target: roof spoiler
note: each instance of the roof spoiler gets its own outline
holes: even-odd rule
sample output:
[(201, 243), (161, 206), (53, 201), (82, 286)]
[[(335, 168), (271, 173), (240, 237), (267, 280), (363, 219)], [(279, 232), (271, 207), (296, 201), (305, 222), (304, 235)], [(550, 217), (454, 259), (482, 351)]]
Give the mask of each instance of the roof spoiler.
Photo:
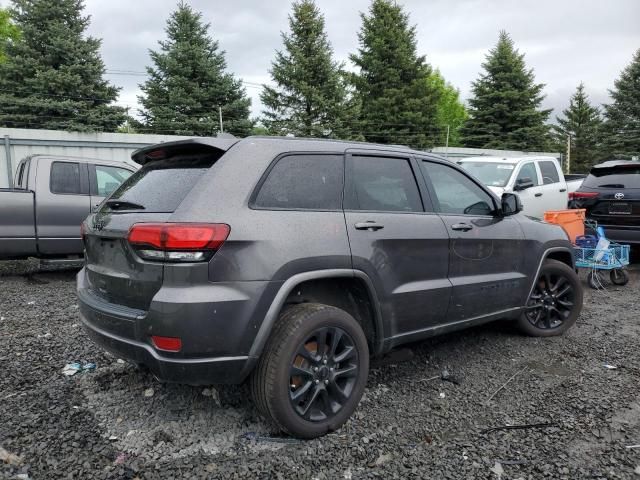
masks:
[(234, 137), (231, 138), (225, 137), (205, 137), (161, 143), (152, 145), (135, 150), (131, 155), (132, 160), (141, 165), (144, 165), (150, 161), (168, 158), (177, 154), (200, 153), (209, 151), (216, 154), (220, 155), (228, 150), (232, 146), (240, 140)]

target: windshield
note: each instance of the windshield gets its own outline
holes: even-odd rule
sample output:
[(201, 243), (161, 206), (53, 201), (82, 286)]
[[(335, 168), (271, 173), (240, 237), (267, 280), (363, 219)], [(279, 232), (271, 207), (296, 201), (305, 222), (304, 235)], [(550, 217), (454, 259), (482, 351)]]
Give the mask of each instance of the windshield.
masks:
[(583, 186), (593, 188), (612, 188), (616, 189), (631, 188), (640, 188), (640, 165), (622, 165), (611, 167), (592, 168), (588, 176), (583, 183)]
[(487, 186), (504, 187), (508, 182), (515, 167), (513, 164), (506, 164), (494, 162), (466, 161), (460, 161), (459, 165), (480, 180), (483, 184)]

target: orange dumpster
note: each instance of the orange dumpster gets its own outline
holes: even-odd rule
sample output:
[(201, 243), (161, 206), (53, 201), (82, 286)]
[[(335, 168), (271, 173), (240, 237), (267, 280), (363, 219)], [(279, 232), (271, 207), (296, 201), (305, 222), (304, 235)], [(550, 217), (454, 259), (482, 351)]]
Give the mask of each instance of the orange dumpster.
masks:
[(569, 209), (567, 210), (546, 211), (544, 214), (544, 221), (550, 223), (560, 225), (568, 235), (571, 242), (574, 243), (577, 236), (584, 235), (585, 231), (584, 224), (586, 209)]

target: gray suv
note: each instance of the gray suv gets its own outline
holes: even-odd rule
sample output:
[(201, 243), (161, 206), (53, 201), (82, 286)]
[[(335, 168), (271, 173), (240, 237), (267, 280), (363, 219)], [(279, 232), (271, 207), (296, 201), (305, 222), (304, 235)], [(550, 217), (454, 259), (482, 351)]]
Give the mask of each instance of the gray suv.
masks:
[(526, 334), (537, 336), (560, 335), (576, 321), (582, 306), (582, 288), (574, 269), (572, 248), (562, 228), (526, 218), (516, 194), (506, 194), (500, 199), (458, 166), (429, 154), (402, 148), (348, 142), (251, 136), (245, 139), (203, 138), (157, 145), (139, 150), (131, 157), (142, 166), (81, 225), (87, 263), (78, 275), (77, 286), (82, 323), (94, 341), (117, 356), (148, 367), (161, 380), (193, 384), (238, 383), (248, 380), (256, 406), (286, 433), (311, 439), (341, 426), (355, 410), (365, 387), (371, 356), (381, 355), (400, 345), (498, 319), (513, 319)]

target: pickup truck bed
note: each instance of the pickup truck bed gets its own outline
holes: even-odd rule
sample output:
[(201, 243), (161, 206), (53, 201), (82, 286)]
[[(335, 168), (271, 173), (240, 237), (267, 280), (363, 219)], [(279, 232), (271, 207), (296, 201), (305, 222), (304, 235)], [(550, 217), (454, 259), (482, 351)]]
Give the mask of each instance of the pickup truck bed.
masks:
[(37, 251), (35, 221), (35, 197), (34, 192), (21, 189), (0, 189), (0, 258), (7, 256), (16, 257), (21, 257), (32, 254)]

